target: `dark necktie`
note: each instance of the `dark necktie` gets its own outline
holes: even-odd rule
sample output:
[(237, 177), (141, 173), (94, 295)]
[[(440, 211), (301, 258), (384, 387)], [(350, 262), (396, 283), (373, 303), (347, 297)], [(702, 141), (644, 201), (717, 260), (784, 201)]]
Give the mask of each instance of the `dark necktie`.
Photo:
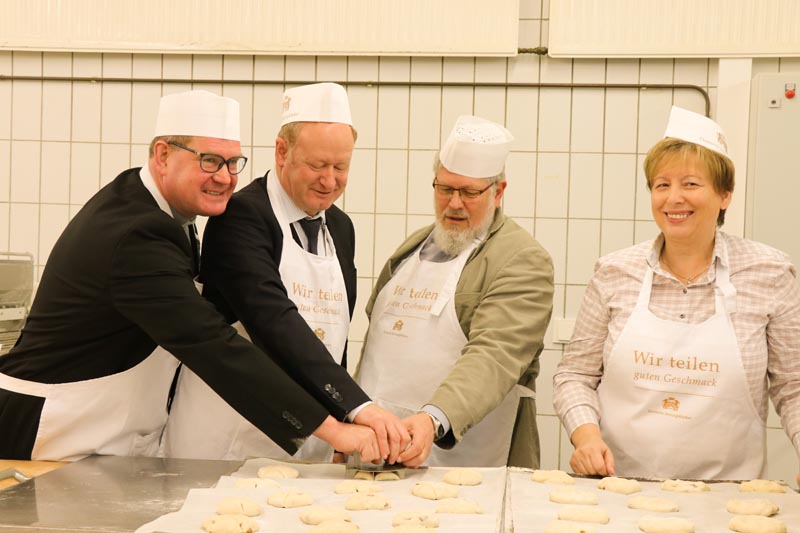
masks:
[(305, 218), (298, 221), (306, 236), (308, 241), (308, 251), (317, 256), (317, 248), (319, 231), (322, 223), (321, 217), (311, 219)]
[(193, 223), (189, 223), (187, 227), (189, 238), (192, 249), (192, 254), (194, 270), (195, 275), (199, 274), (200, 262), (200, 250), (197, 231), (196, 225)]

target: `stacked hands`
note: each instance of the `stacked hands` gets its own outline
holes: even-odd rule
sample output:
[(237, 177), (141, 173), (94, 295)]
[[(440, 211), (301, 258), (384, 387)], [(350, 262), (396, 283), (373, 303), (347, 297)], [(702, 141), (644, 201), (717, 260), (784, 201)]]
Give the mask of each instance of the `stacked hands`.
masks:
[(372, 403), (361, 410), (354, 419), (354, 425), (336, 421), (329, 416), (313, 434), (332, 445), (337, 452), (333, 462), (344, 462), (344, 456), (359, 452), (361, 460), (376, 462), (384, 461), (389, 464), (400, 463), (408, 467), (418, 467), (427, 459), (433, 445), (434, 427), (431, 419), (426, 413), (417, 413), (401, 420), (390, 412)]

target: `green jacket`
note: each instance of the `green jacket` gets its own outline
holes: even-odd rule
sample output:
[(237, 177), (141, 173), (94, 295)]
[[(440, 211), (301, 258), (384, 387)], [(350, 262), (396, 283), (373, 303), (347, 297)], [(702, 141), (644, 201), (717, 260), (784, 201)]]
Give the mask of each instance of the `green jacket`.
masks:
[[(534, 390), (539, 368), (538, 358), (543, 348), (543, 338), (551, 316), (553, 293), (553, 266), (548, 252), (522, 228), (498, 209), (486, 239), (473, 251), (462, 272), (456, 288), (455, 301), (456, 312), (467, 341), (460, 359), (449, 376), (438, 388), (429, 402), (443, 411), (450, 421), (451, 431), (436, 443), (447, 450), (454, 446), (466, 432), (500, 404), (512, 388), (518, 383)], [(514, 431), (508, 465), (537, 468), (539, 464), (539, 443), (536, 421), (535, 400), (528, 398), (521, 402)], [(376, 297), (405, 257), (412, 253), (434, 229), (432, 225), (413, 233), (395, 252), (383, 267), (366, 307), (366, 313), (370, 318)]]

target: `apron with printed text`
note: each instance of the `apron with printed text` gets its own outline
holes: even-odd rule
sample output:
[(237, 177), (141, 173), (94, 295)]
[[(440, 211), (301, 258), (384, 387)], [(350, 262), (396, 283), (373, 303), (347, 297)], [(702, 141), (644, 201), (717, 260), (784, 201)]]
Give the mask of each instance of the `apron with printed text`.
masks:
[(763, 476), (766, 471), (765, 448), (765, 427), (754, 406), (748, 386), (735, 333), (729, 314), (735, 311), (735, 289), (730, 282), (727, 267), (718, 260), (715, 287), (715, 314), (698, 325), (659, 319), (648, 309), (654, 272), (648, 267), (636, 305), (610, 353), (598, 391), (601, 416), (600, 425), (602, 436), (614, 454), (617, 475), (630, 477), (679, 477), (693, 479), (751, 479)]
[[(454, 299), (456, 287), (462, 271), (477, 242), (450, 261), (442, 263), (420, 260), (422, 244), (402, 265), (382, 289), (375, 300), (358, 381), (374, 401), (402, 418), (417, 413), (446, 379), (456, 364), (467, 341), (457, 317)], [(520, 397), (533, 396), (529, 388), (516, 385), (496, 408), (469, 430), (454, 448), (447, 451), (434, 446), (426, 463), (431, 466), (458, 466), (493, 467), (506, 465)], [(481, 384), (476, 382), (473, 394), (480, 394)]]
[[(168, 457), (241, 460), (250, 457), (288, 458), (292, 457), (232, 408), (195, 374), (184, 367), (181, 372), (172, 408), (165, 432), (162, 453)], [(341, 363), (349, 327), (349, 309), (344, 279), (333, 242), (328, 232), (324, 230), (325, 246), (332, 252), (327, 255), (315, 255), (306, 251), (293, 240), (288, 218), (279, 199), (280, 181), (276, 178), (267, 180), (269, 200), (283, 234), (283, 242), (279, 272), (289, 297), (297, 307), (299, 313), (324, 344), (336, 362)], [(311, 435), (295, 455), (295, 459), (318, 462), (330, 461), (334, 452), (327, 443)], [(243, 337), (250, 339), (241, 323), (237, 322), (233, 325)]]

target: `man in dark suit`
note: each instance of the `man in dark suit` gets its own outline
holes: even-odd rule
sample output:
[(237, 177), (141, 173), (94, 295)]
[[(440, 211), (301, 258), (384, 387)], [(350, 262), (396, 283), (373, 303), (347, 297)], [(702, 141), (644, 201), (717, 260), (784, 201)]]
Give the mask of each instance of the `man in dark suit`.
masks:
[(193, 220), (196, 215), (218, 215), (224, 211), (246, 161), (239, 148), (239, 103), (201, 90), (162, 97), (147, 165), (125, 171), (88, 201), (66, 228), (52, 250), (24, 330), (16, 346), (0, 360), (0, 458), (52, 460), (76, 460), (91, 454), (124, 455), (155, 455), (167, 414), (170, 387), (179, 359), (260, 430), (268, 433), (287, 453), (293, 453), (311, 432), (337, 446), (345, 446), (379, 456), (374, 432), (368, 428), (337, 422), (323, 407), (258, 348), (235, 333), (211, 303), (202, 298), (193, 282), (198, 269)]
[[(234, 195), (225, 213), (210, 219), (204, 235), (201, 277), (205, 285), (205, 295), (239, 327), (243, 326), (250, 338), (335, 416), (374, 428), (383, 458), (393, 463), (411, 439), (399, 418), (374, 404), (346, 371), (346, 340), (356, 296), (356, 270), (354, 262), (354, 232), (351, 220), (332, 203), (345, 191), (355, 137), (345, 88), (334, 83), (321, 83), (291, 88), (284, 93), (282, 126), (276, 140), (275, 168)], [(189, 372), (182, 372), (165, 437), (165, 452), (168, 456), (239, 459), (249, 456), (282, 456), (282, 450), (226, 405), (209, 388)], [(297, 455), (309, 461), (330, 461), (334, 449), (310, 438)], [(210, 438), (211, 428), (218, 429)]]

